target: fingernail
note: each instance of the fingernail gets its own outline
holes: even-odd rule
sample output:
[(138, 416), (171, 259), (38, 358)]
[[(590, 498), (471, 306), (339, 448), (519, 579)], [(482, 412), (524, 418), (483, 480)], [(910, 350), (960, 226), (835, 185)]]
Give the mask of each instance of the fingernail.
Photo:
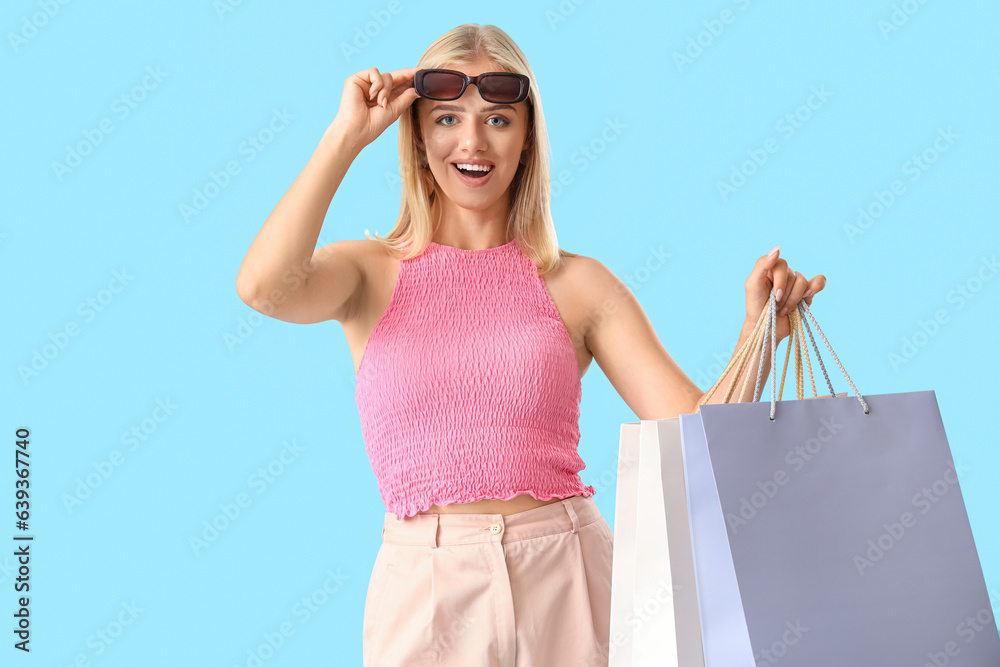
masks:
[(779, 311), (779, 316), (784, 315), (788, 312), (788, 308), (786, 307)]
[(813, 290), (809, 289), (803, 294), (803, 298), (811, 296), (813, 294)]
[(386, 108), (387, 104), (387, 100), (386, 98), (382, 98), (381, 102), (381, 106), (384, 108)]
[(783, 289), (780, 288), (776, 290), (775, 295), (775, 300), (779, 302), (783, 293)]
[(780, 246), (780, 244), (776, 246), (768, 253), (769, 257), (777, 254), (779, 250)]

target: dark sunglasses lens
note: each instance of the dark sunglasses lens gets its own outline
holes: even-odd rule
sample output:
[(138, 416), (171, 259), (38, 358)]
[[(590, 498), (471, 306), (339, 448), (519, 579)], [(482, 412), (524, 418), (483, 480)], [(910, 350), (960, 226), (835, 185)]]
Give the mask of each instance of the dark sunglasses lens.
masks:
[(464, 81), (463, 78), (455, 74), (444, 72), (428, 72), (423, 77), (423, 84), (424, 92), (431, 97), (447, 99), (452, 99), (456, 98), (461, 94)]
[(479, 89), (484, 99), (493, 102), (511, 102), (517, 99), (521, 91), (521, 83), (517, 77), (510, 75), (496, 74), (485, 77), (479, 81)]

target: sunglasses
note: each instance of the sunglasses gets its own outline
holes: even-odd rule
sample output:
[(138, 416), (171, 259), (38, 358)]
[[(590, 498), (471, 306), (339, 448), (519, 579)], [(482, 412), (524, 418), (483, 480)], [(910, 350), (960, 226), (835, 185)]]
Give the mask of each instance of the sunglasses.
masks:
[(482, 98), (488, 102), (513, 104), (522, 101), (527, 97), (529, 89), (529, 78), (524, 75), (507, 72), (489, 72), (471, 77), (459, 71), (443, 69), (420, 69), (414, 75), (414, 86), (418, 95), (433, 100), (444, 101), (457, 99), (463, 95), (468, 85), (475, 84)]

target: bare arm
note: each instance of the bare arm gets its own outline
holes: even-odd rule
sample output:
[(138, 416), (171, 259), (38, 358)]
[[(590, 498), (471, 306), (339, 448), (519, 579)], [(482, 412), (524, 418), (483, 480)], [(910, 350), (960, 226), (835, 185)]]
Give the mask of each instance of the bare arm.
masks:
[(253, 242), (241, 265), (236, 282), (237, 293), (247, 305), (273, 318), (296, 323), (310, 323), (334, 319), (342, 322), (351, 315), (365, 284), (363, 249), (371, 241), (343, 240), (315, 249), (322, 224), (332, 200), (348, 169), (361, 150), (381, 134), (417, 98), (412, 81), (415, 69), (407, 68), (381, 74), (377, 68), (369, 68), (346, 78), (340, 109), (307, 164), (274, 209)]
[[(587, 295), (589, 302), (585, 343), (604, 373), (620, 395), (640, 419), (665, 419), (696, 412), (701, 401), (707, 393), (697, 386), (672, 358), (661, 343), (644, 311), (628, 287), (600, 262), (587, 258), (580, 293)], [(776, 254), (760, 258), (747, 281), (748, 307), (733, 358), (752, 333), (764, 302), (769, 296), (772, 285), (771, 272), (775, 273), (774, 281), (784, 294), (777, 301), (776, 344), (790, 335), (786, 309), (794, 308), (800, 299), (810, 305), (813, 295), (825, 286), (825, 277), (820, 275), (808, 282), (802, 275), (788, 269), (786, 262), (776, 263)], [(752, 399), (760, 356), (759, 348), (752, 351), (751, 361), (739, 376), (731, 402), (745, 402)], [(721, 403), (736, 369), (734, 365), (708, 403)], [(768, 343), (761, 373), (762, 392), (772, 366), (771, 351)], [(740, 391), (746, 376), (750, 375), (745, 391)]]
[(319, 249), (315, 247), (324, 219), (333, 197), (354, 159), (361, 151), (335, 122), (328, 129), (306, 165), (272, 212), (252, 243), (241, 265), (236, 282), (237, 293), (246, 304), (264, 314), (288, 322), (307, 323), (343, 318), (363, 279), (359, 258), (345, 247), (353, 242), (336, 242)]
[(626, 403), (640, 419), (664, 419), (691, 412), (703, 393), (679, 366), (663, 346), (641, 306), (627, 286), (598, 260), (587, 258), (580, 293), (588, 295), (587, 321), (584, 341), (602, 371)]
[[(699, 403), (705, 394), (680, 367), (663, 346), (646, 314), (628, 287), (600, 262), (590, 259), (591, 289), (583, 291), (603, 297), (592, 302), (601, 306), (590, 310), (590, 327), (585, 340), (596, 361), (608, 379), (639, 419), (665, 419), (696, 412)], [(731, 402), (747, 401), (752, 398), (759, 358), (758, 350), (740, 377)], [(727, 374), (725, 382), (715, 392), (709, 403), (722, 402), (726, 388), (736, 369), (732, 368)], [(746, 320), (742, 328), (736, 350), (741, 347), (754, 328), (755, 321)], [(753, 374), (743, 398), (738, 397), (743, 380), (749, 371)], [(771, 360), (768, 346), (761, 381), (767, 380)]]

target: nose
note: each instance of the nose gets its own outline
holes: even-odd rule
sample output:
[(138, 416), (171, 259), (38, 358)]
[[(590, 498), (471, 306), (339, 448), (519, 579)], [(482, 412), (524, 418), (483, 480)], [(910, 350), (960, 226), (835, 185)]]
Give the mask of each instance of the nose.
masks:
[[(464, 123), (461, 132), (460, 143), (470, 156), (487, 150), (487, 128), (482, 120), (475, 116), (470, 116), (470, 121)], [(477, 99), (482, 102), (478, 90), (474, 85), (469, 85), (460, 99), (464, 102), (471, 111), (476, 111), (478, 104)]]
[(487, 151), (486, 128), (477, 122), (469, 122), (462, 130), (460, 143), (468, 155), (472, 156)]

